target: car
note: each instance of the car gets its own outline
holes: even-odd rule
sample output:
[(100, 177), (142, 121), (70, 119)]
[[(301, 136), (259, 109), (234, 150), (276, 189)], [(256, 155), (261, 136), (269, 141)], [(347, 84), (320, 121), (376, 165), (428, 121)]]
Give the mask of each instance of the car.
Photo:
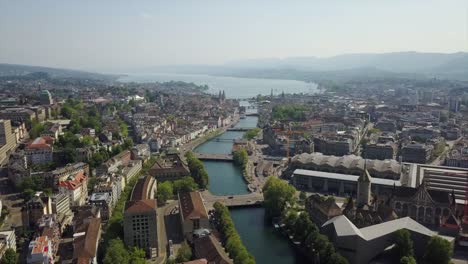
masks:
[(228, 199), (233, 199), (235, 197), (231, 195), (232, 196), (228, 196)]

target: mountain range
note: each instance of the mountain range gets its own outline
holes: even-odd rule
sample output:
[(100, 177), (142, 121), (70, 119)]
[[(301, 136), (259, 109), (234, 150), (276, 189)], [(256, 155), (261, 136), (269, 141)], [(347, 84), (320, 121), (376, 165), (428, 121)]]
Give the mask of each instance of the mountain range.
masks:
[[(258, 78), (287, 79), (306, 81), (313, 81), (330, 80), (343, 81), (355, 79), (384, 78), (415, 78), (420, 79), (433, 78), (468, 81), (468, 53), (464, 52), (450, 53), (392, 52), (394, 53), (371, 53), (347, 54), (330, 57), (301, 57), (257, 59), (233, 61), (224, 64), (214, 65), (167, 65), (127, 69), (124, 73), (137, 73), (141, 74), (162, 73), (202, 74), (241, 77)], [(108, 75), (82, 71), (35, 66), (8, 64), (0, 64), (0, 76), (13, 75), (22, 75), (34, 72), (44, 72), (53, 77), (68, 77), (98, 79), (115, 79), (116, 75)]]
[(160, 71), (175, 73), (185, 73), (196, 74), (196, 73), (245, 77), (270, 78), (283, 78), (310, 81), (324, 79), (334, 79), (345, 80), (357, 78), (386, 78), (390, 77), (415, 78), (436, 78), (468, 81), (468, 53), (463, 52), (449, 53), (393, 52), (395, 53), (373, 53), (347, 54), (324, 58), (314, 57), (302, 57), (257, 59), (233, 61), (220, 65), (175, 65), (150, 67), (145, 69), (153, 72)]

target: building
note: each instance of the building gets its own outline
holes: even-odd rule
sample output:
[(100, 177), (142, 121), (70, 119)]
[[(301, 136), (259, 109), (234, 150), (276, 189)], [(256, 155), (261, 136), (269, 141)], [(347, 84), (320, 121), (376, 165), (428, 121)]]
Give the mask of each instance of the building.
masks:
[(53, 146), (52, 148), (53, 141), (49, 140), (50, 137), (46, 136), (42, 137), (38, 137), (28, 145), (25, 149), (25, 154), (27, 158), (29, 163), (34, 165), (39, 164), (45, 164), (53, 162)]
[(195, 258), (200, 259), (206, 259), (207, 263), (226, 264), (233, 264), (233, 261), (229, 257), (220, 243), (213, 235), (209, 235), (194, 239), (194, 252)]
[(394, 159), (395, 157), (396, 152), (397, 148), (395, 144), (392, 142), (389, 142), (385, 143), (365, 144), (364, 150), (363, 157), (367, 159), (385, 160), (390, 159)]
[(320, 226), (327, 221), (333, 217), (338, 216), (342, 214), (342, 209), (336, 204), (335, 199), (329, 197), (325, 197), (318, 194), (313, 194), (307, 198), (305, 202), (305, 208), (309, 215), (309, 216), (314, 223)]
[[(398, 230), (405, 229), (410, 232), (416, 257), (421, 257), (424, 253), (426, 244), (436, 234), (430, 230), (409, 217), (402, 218), (358, 229), (346, 216), (342, 215), (333, 218), (322, 225), (321, 230), (330, 240), (334, 245), (335, 249), (352, 264), (368, 263), (395, 243), (394, 240), (395, 234)], [(452, 243), (454, 239), (446, 238)]]
[(181, 221), (183, 233), (185, 237), (190, 238), (194, 230), (201, 229), (209, 229), (210, 227), (208, 215), (200, 193), (198, 192), (187, 192), (178, 194), (178, 199), (180, 211)]
[(13, 134), (10, 120), (1, 120), (0, 118), (0, 162), (3, 162), (8, 156), (11, 152), (16, 146), (16, 142), (15, 135)]
[(364, 170), (363, 174), (358, 178), (357, 183), (357, 200), (356, 198), (357, 203), (357, 207), (360, 208), (366, 205), (371, 205), (371, 186), (372, 178), (367, 170)]
[[(13, 121), (26, 122), (30, 123), (36, 118), (35, 113), (35, 112), (29, 109), (23, 108), (6, 108), (8, 109), (1, 110), (0, 113), (0, 119), (4, 119)], [(30, 127), (27, 128), (30, 129)]]
[(7, 231), (0, 231), (0, 244), (1, 244), (5, 245), (6, 249), (10, 248), (16, 251), (16, 238), (15, 231), (13, 230), (9, 230)]
[(113, 207), (115, 206), (121, 194), (123, 188), (122, 187), (122, 179), (119, 180), (118, 178), (110, 176), (111, 177), (105, 177), (99, 178), (98, 182), (94, 185), (93, 192), (93, 194), (102, 194), (106, 193), (109, 194), (110, 198), (110, 206)]
[(66, 180), (58, 183), (59, 192), (69, 197), (70, 202), (71, 206), (79, 206), (84, 205), (88, 197), (87, 183), (88, 179), (84, 172), (81, 171), (77, 173), (72, 177), (70, 177)]
[(47, 264), (54, 263), (54, 256), (55, 252), (54, 251), (53, 253), (52, 246), (50, 239), (46, 236), (40, 236), (30, 242), (28, 250), (27, 261), (28, 264)]
[(65, 227), (71, 224), (73, 219), (73, 213), (70, 208), (70, 200), (68, 195), (61, 193), (59, 193), (52, 196), (52, 213), (57, 215), (57, 222), (59, 223), (61, 231), (63, 231)]
[(328, 155), (341, 156), (348, 155), (354, 152), (355, 145), (353, 140), (349, 138), (343, 137), (321, 137), (319, 138), (314, 138), (315, 151), (323, 153), (324, 155)]
[(47, 90), (42, 90), (39, 96), (40, 104), (43, 105), (52, 105), (53, 103), (53, 101), (51, 93)]
[(424, 164), (428, 162), (431, 158), (434, 147), (431, 145), (415, 143), (411, 143), (403, 147), (402, 150), (401, 157), (403, 162), (419, 163)]
[(76, 162), (78, 163), (69, 164), (64, 167), (58, 168), (52, 171), (51, 173), (54, 180), (54, 182), (58, 183), (74, 177), (76, 175), (81, 172), (82, 173), (86, 176), (90, 175), (89, 172), (89, 166), (87, 163), (81, 162)]
[(182, 160), (178, 154), (174, 154), (172, 155), (168, 155), (161, 160), (157, 160), (153, 166), (149, 171), (149, 174), (156, 178), (160, 182), (168, 180), (171, 181), (177, 180), (187, 176), (190, 176), (190, 172), (186, 164)]
[(445, 160), (445, 165), (447, 166), (464, 168), (468, 168), (468, 141), (464, 140), (465, 141), (460, 142), (454, 146), (454, 148), (448, 152), (446, 157)]
[(97, 264), (97, 254), (100, 240), (101, 236), (101, 220), (98, 218), (91, 218), (88, 222), (81, 227), (73, 236), (73, 263)]
[(25, 204), (22, 208), (22, 222), (24, 226), (35, 226), (40, 218), (44, 215), (52, 214), (52, 205), (50, 197), (40, 194), (42, 193), (37, 193), (32, 199), (25, 203)]
[(395, 133), (397, 130), (397, 126), (395, 120), (383, 119), (381, 120), (380, 120), (375, 124), (375, 128), (379, 129), (381, 131), (386, 132), (390, 132)]
[(133, 160), (129, 162), (127, 166), (123, 167), (120, 174), (125, 178), (125, 182), (127, 183), (133, 178), (140, 173), (140, 172), (142, 168), (142, 164), (143, 164), (142, 160)]
[(427, 184), (423, 183), (419, 188), (405, 188), (407, 187), (396, 188), (392, 196), (391, 201), (392, 206), (400, 217), (410, 217), (422, 224), (435, 226), (439, 226), (442, 218), (447, 218), (453, 214), (452, 209), (455, 205), (455, 197), (450, 192), (438, 190), (431, 190), (427, 188)]
[(124, 214), (124, 242), (128, 247), (132, 247), (136, 246), (145, 250), (148, 256), (152, 257), (157, 257), (158, 247), (157, 214), (157, 202), (154, 198), (156, 182), (152, 176), (146, 176), (148, 177), (140, 178), (132, 191), (130, 201), (126, 202)]
[[(358, 181), (361, 176), (316, 171), (297, 169), (293, 172), (291, 182), (297, 189), (306, 191), (323, 193), (326, 194), (334, 194), (342, 196), (347, 196), (356, 197), (358, 191)], [(372, 183), (371, 188), (372, 193), (379, 195), (390, 195), (394, 186), (402, 186), (402, 182), (400, 180), (380, 179), (382, 178), (371, 177), (370, 182)]]
[(103, 222), (107, 222), (110, 218), (112, 214), (112, 199), (109, 193), (93, 193), (89, 199), (89, 204), (96, 207), (100, 209), (100, 215)]
[(129, 150), (125, 150), (106, 161), (105, 163), (101, 165), (96, 169), (96, 173), (98, 176), (101, 175), (105, 175), (109, 173), (114, 173), (118, 172), (120, 166), (125, 166), (130, 162), (131, 158), (131, 153)]
[(464, 204), (465, 196), (465, 189), (468, 184), (468, 169), (462, 168), (447, 167), (422, 164), (404, 164), (406, 168), (402, 171), (408, 175), (404, 177), (413, 178), (419, 185), (424, 180), (428, 190), (436, 190), (443, 191), (447, 193), (454, 193), (456, 202), (460, 207)]
[(150, 148), (148, 144), (138, 144), (134, 146), (131, 151), (132, 157), (133, 160), (140, 159), (144, 161), (145, 161), (150, 158), (151, 154)]
[(455, 113), (459, 112), (460, 110), (461, 101), (459, 97), (450, 97), (449, 101), (448, 106), (449, 111)]
[(292, 172), (296, 169), (313, 170), (317, 171), (330, 172), (341, 174), (347, 174), (359, 176), (363, 173), (365, 167), (374, 178), (399, 179), (401, 168), (400, 163), (395, 160), (367, 160), (359, 156), (353, 155), (349, 155), (340, 157), (323, 155), (322, 153), (317, 153), (307, 154), (303, 154), (294, 156), (291, 161), (288, 171)]

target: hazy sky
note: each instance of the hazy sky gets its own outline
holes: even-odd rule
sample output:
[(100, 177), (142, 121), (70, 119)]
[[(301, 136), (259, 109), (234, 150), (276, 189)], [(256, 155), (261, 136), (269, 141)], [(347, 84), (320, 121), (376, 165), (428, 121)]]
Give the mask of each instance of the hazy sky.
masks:
[(0, 0), (0, 62), (64, 67), (94, 70), (103, 70), (165, 64), (216, 64), (238, 59), (304, 56), (330, 56), (343, 53), (407, 51), (454, 52), (468, 50), (467, 30), (468, 0), (285, 0), (281, 1), (229, 0), (160, 0), (107, 1), (101, 0), (54, 1), (44, 0)]

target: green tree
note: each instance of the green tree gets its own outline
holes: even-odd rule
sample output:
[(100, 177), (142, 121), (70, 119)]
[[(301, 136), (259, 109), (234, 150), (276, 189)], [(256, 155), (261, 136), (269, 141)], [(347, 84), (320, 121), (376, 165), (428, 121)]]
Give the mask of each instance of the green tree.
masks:
[(400, 264), (417, 264), (415, 258), (411, 256), (407, 257), (409, 256), (405, 256), (400, 259)]
[(193, 178), (186, 176), (188, 177), (184, 177), (181, 179), (174, 181), (173, 186), (173, 190), (175, 193), (184, 192), (190, 192), (196, 190), (198, 187)]
[(176, 264), (176, 263), (175, 259), (171, 258), (170, 258), (166, 260), (166, 264)]
[(228, 209), (222, 204), (217, 202), (213, 205), (215, 210), (215, 217), (218, 221), (217, 222), (217, 229), (221, 234), (222, 238), (225, 242), (225, 246), (226, 250), (229, 254), (229, 256), (233, 259), (235, 264), (255, 264), (255, 260), (253, 256), (249, 253), (243, 244), (239, 235), (236, 230)]
[(208, 187), (209, 180), (208, 178), (208, 174), (204, 165), (191, 151), (187, 152), (185, 156), (187, 160), (189, 169), (192, 177), (198, 185), (199, 188), (204, 189)]
[(173, 195), (173, 187), (171, 182), (170, 181), (166, 181), (159, 184), (157, 190), (157, 198), (160, 203), (165, 204), (167, 200), (169, 200)]
[(285, 181), (275, 177), (269, 177), (263, 188), (264, 204), (268, 217), (276, 217), (281, 215), (287, 204), (293, 205), (295, 200), (295, 188), (289, 184)]
[(453, 254), (453, 248), (450, 242), (438, 236), (433, 236), (430, 240), (426, 246), (425, 254), (424, 255), (424, 259), (425, 263), (430, 264), (446, 264), (450, 263), (451, 258)]
[(406, 229), (400, 229), (402, 230), (398, 230), (395, 234), (395, 245), (394, 250), (396, 259), (401, 259), (404, 257), (412, 257), (414, 256), (413, 243), (410, 232)]
[(295, 121), (304, 121), (306, 116), (305, 113), (307, 109), (306, 106), (297, 104), (287, 104), (283, 105), (275, 105), (272, 110), (272, 117), (274, 120)]
[(192, 252), (191, 248), (186, 241), (184, 241), (178, 251), (175, 259), (177, 263), (186, 262), (192, 259)]
[(132, 247), (129, 251), (129, 263), (132, 264), (144, 264), (146, 263), (146, 259), (145, 258), (146, 254), (144, 250), (140, 248), (136, 247)]
[(18, 263), (18, 255), (13, 249), (9, 248), (5, 251), (5, 252), (0, 262), (2, 264), (14, 264)]
[(260, 128), (255, 128), (248, 130), (243, 136), (244, 139), (250, 140), (257, 136), (261, 130)]
[(299, 195), (299, 199), (303, 201), (305, 201), (307, 198), (307, 194), (305, 192), (301, 191)]
[(124, 243), (119, 238), (110, 240), (109, 245), (106, 250), (106, 253), (103, 262), (105, 264), (125, 263), (129, 263), (130, 258), (129, 257), (129, 253), (125, 248)]
[(31, 139), (34, 139), (40, 136), (45, 130), (45, 126), (42, 124), (34, 121), (32, 124), (32, 128), (30, 129), (29, 134)]
[(348, 264), (348, 263), (347, 259), (342, 256), (341, 255), (337, 253), (333, 253), (330, 257), (328, 261), (328, 263), (333, 264)]

